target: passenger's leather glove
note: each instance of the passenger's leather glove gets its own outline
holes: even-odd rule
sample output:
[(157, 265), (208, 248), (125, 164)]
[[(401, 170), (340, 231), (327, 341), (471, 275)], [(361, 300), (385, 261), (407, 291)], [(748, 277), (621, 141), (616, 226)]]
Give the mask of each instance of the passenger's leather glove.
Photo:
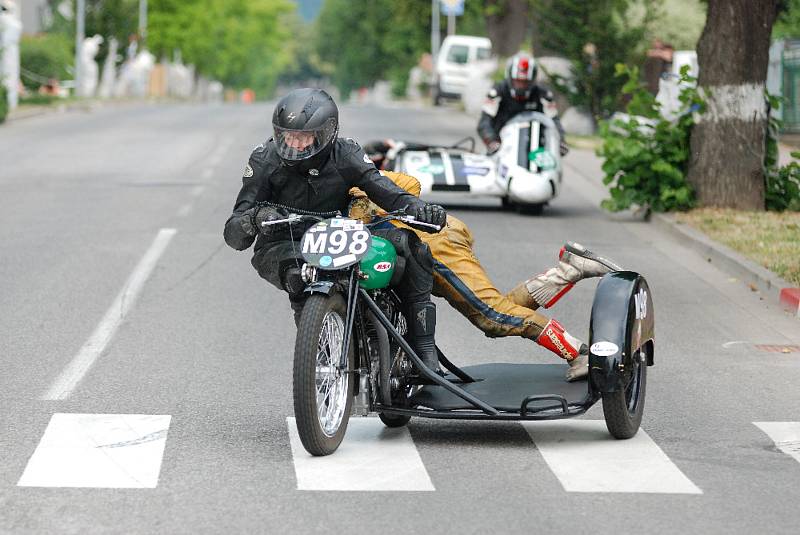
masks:
[(436, 225), (441, 227), (445, 226), (447, 213), (444, 208), (439, 205), (425, 203), (417, 208), (412, 215), (414, 216), (416, 220), (426, 223)]
[(498, 151), (501, 147), (501, 143), (500, 142), (495, 140), (496, 141), (490, 141), (487, 145), (487, 155), (492, 155)]
[(560, 148), (559, 146), (560, 156), (564, 156), (569, 152), (569, 148), (566, 142), (562, 139), (560, 142)]

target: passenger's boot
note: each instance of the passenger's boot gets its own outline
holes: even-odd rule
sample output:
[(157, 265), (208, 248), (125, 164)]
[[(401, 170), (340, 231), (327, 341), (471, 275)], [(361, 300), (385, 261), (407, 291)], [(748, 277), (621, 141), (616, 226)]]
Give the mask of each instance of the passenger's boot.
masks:
[(411, 327), (411, 332), (413, 336), (413, 341), (412, 346), (425, 365), (434, 372), (439, 372), (438, 357), (435, 342), (436, 308), (435, 303), (429, 302), (413, 303), (409, 306), (409, 316), (408, 321)]
[(540, 346), (544, 347), (567, 361), (570, 366), (566, 374), (567, 381), (574, 381), (582, 378), (588, 375), (588, 359), (589, 349), (587, 345), (575, 337), (569, 334), (559, 322), (552, 318), (547, 324), (540, 335), (535, 340)]
[(511, 291), (511, 296), (515, 303), (534, 309), (541, 307), (550, 308), (573, 287), (575, 283), (585, 278), (602, 276), (610, 272), (623, 270), (620, 266), (607, 259), (593, 253), (578, 243), (568, 242), (560, 250), (558, 266), (520, 284)]

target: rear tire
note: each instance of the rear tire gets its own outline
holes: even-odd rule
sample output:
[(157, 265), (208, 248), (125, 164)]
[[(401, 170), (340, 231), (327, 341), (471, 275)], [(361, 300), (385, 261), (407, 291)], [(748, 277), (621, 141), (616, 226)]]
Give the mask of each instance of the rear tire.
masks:
[(609, 434), (618, 439), (628, 439), (633, 437), (637, 432), (640, 426), (643, 414), (645, 402), (647, 369), (647, 352), (646, 346), (641, 348), (641, 352), (633, 360), (634, 371), (630, 382), (625, 389), (619, 391), (603, 393), (602, 396), (604, 416)]
[(515, 208), (515, 204), (510, 201), (509, 197), (506, 196), (501, 198), (501, 206), (503, 210), (507, 211), (514, 210)]
[(442, 99), (440, 90), (438, 86), (438, 85), (434, 88), (433, 93), (433, 105), (439, 107), (442, 103)]
[(343, 371), (337, 368), (345, 335), (346, 305), (342, 296), (337, 293), (329, 296), (321, 294), (311, 295), (305, 304), (298, 326), (294, 357), (293, 386), (294, 408), (298, 433), (304, 447), (311, 455), (322, 456), (331, 454), (338, 448), (344, 436), (351, 411), (353, 396), (354, 349), (351, 343), (348, 353), (347, 370)]
[(392, 428), (396, 428), (406, 426), (410, 420), (411, 417), (406, 415), (396, 415), (384, 413), (379, 413), (378, 415), (380, 419), (387, 427)]

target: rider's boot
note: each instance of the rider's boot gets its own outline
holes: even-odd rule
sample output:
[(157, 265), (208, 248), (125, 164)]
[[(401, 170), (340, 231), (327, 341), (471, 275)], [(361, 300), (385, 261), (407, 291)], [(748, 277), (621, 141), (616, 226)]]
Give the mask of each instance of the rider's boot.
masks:
[(566, 376), (567, 381), (574, 381), (582, 378), (588, 375), (588, 356), (589, 350), (587, 345), (568, 333), (560, 323), (552, 318), (546, 325), (539, 336), (535, 340), (540, 346), (544, 347), (567, 361), (570, 367), (567, 371)]
[(511, 295), (515, 302), (529, 308), (535, 309), (541, 307), (550, 308), (573, 287), (575, 283), (585, 278), (602, 276), (610, 272), (623, 270), (620, 266), (607, 259), (597, 255), (578, 243), (568, 242), (560, 249), (558, 266), (520, 284), (512, 290)]
[(412, 303), (409, 308), (410, 313), (409, 322), (412, 327), (411, 331), (413, 335), (413, 347), (417, 354), (422, 360), (426, 367), (435, 372), (439, 372), (438, 356), (435, 344), (436, 305), (428, 300), (427, 302)]

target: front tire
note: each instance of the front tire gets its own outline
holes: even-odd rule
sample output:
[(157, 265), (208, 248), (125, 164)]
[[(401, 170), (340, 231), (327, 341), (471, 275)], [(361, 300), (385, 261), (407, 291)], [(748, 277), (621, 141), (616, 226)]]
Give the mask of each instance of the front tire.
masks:
[(648, 346), (644, 346), (632, 360), (633, 372), (631, 376), (631, 380), (624, 390), (602, 393), (603, 411), (608, 431), (614, 437), (618, 439), (630, 439), (637, 433), (641, 423), (645, 402), (647, 367), (647, 350)]
[(538, 216), (542, 214), (544, 209), (545, 203), (532, 203), (530, 204), (517, 204), (517, 209), (519, 214), (523, 215), (527, 215)]
[(337, 293), (329, 296), (321, 294), (311, 295), (305, 304), (298, 326), (294, 358), (293, 383), (294, 408), (298, 433), (304, 447), (311, 455), (318, 456), (328, 455), (336, 451), (344, 437), (351, 411), (353, 396), (353, 385), (354, 351), (351, 343), (348, 353), (346, 370), (340, 370), (341, 353), (345, 336), (346, 305), (342, 296)]

